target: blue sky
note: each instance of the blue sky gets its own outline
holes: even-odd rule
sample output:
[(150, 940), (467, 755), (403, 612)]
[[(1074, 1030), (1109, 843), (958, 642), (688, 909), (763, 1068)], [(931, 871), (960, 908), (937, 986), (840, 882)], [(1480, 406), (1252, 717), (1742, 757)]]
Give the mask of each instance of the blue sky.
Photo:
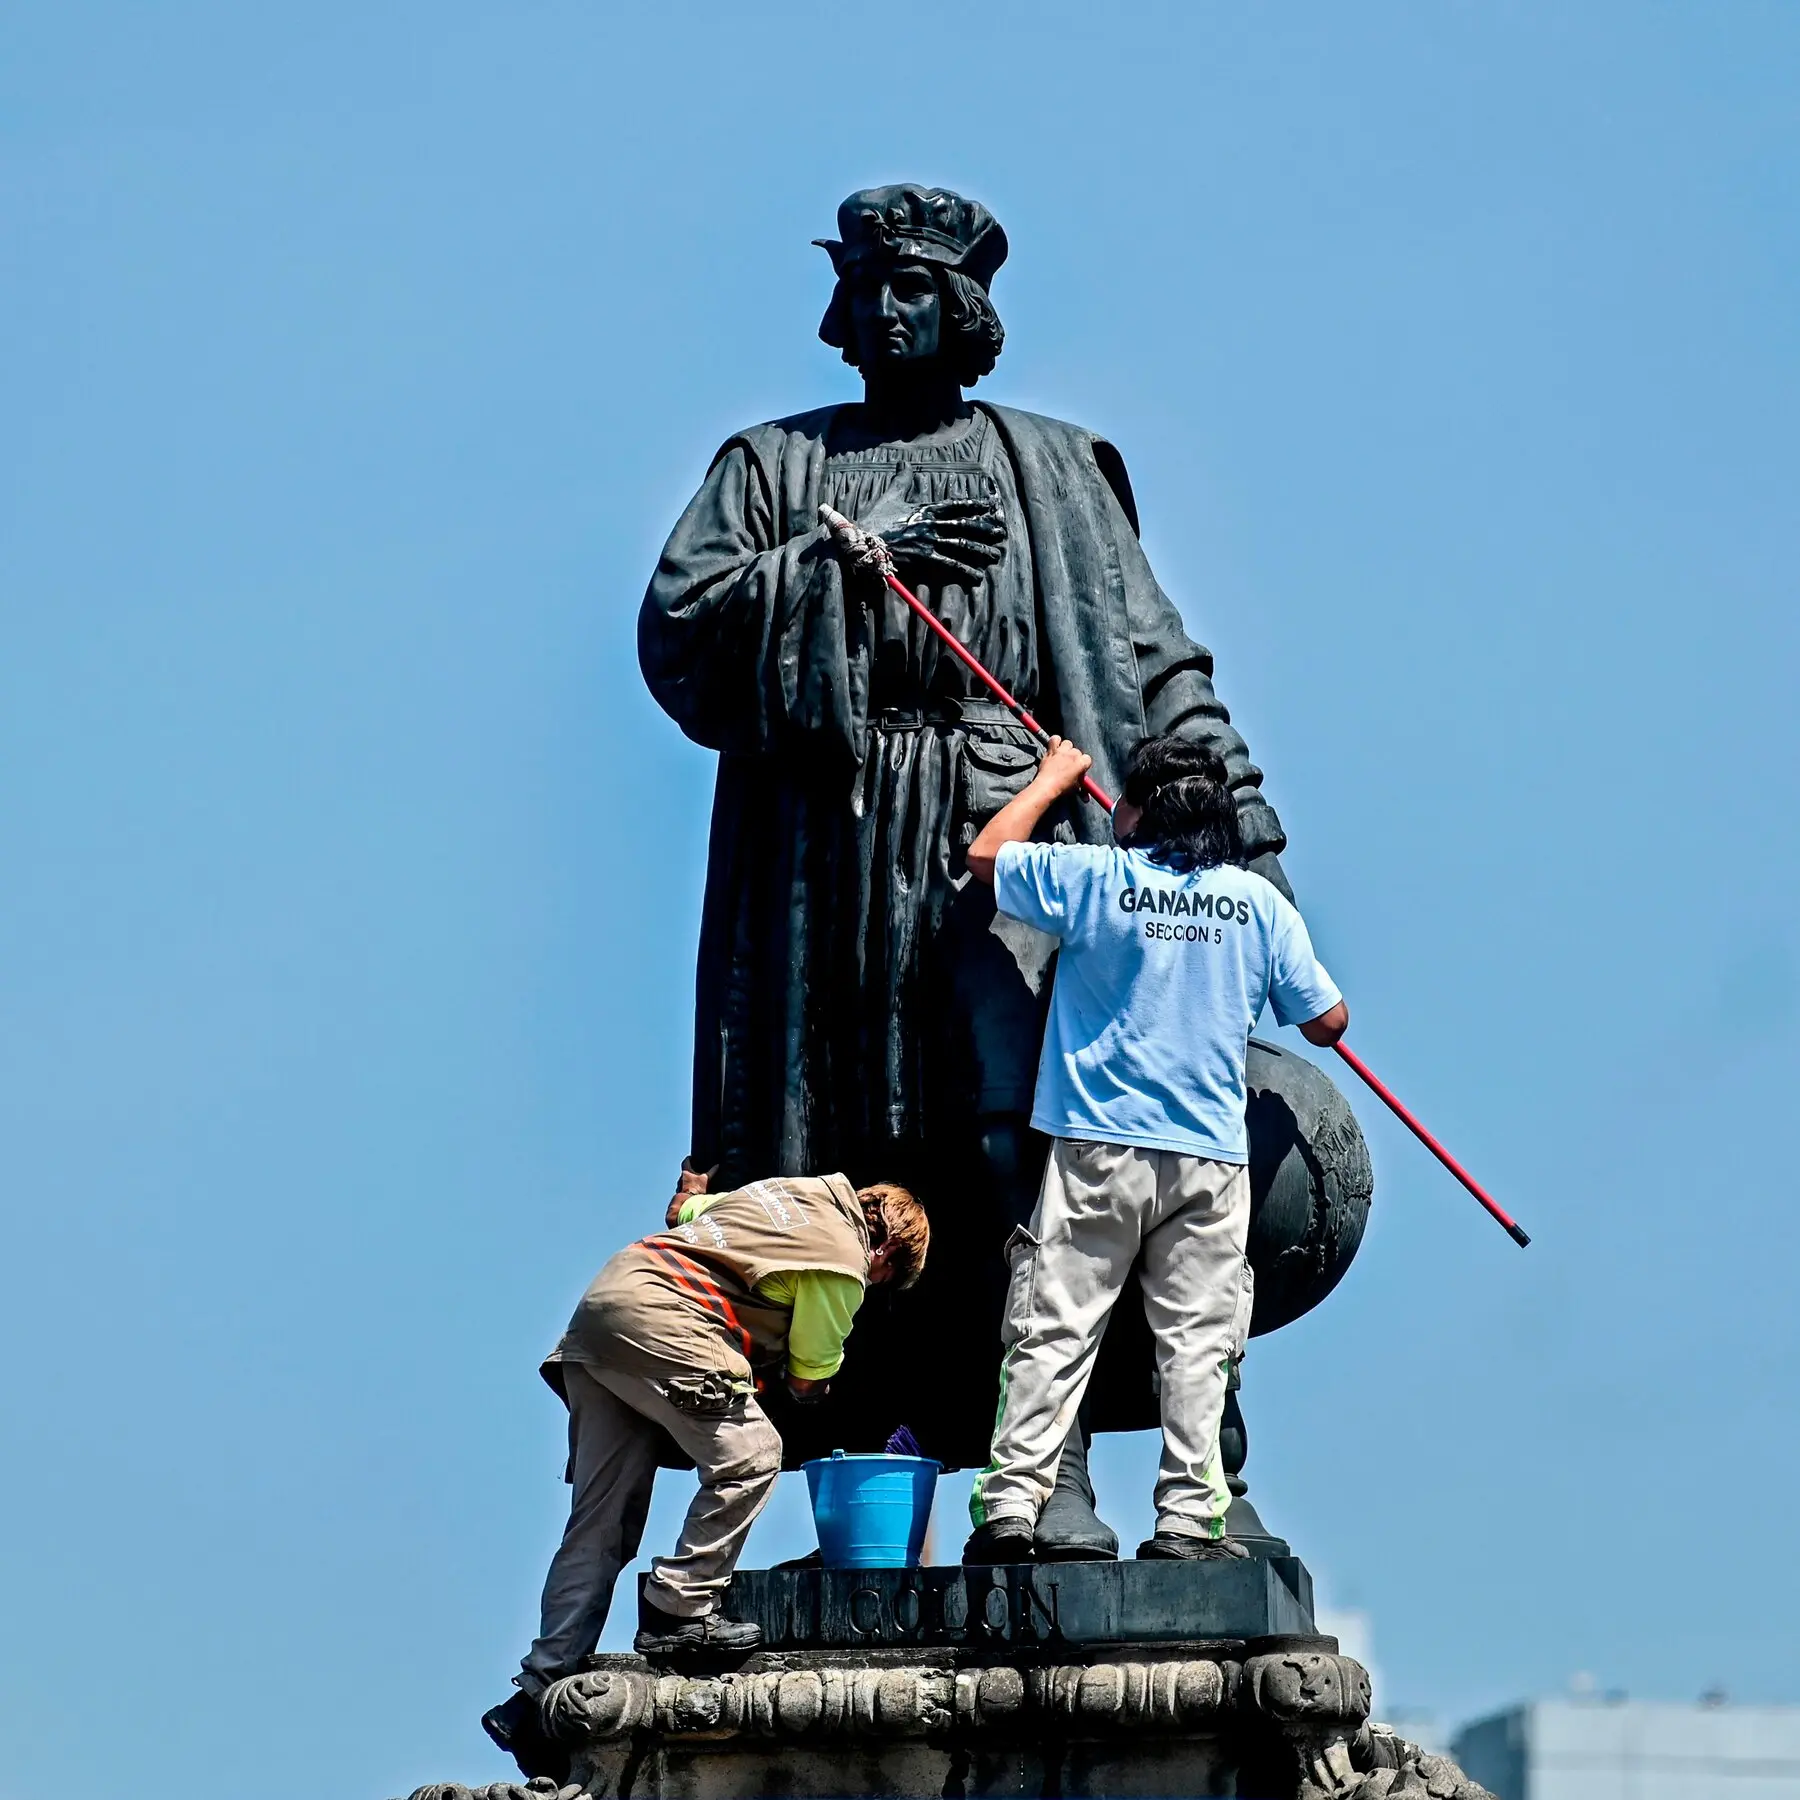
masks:
[[(476, 1724), (523, 1648), (563, 1505), (559, 1411), (534, 1371), (593, 1267), (658, 1213), (684, 1142), (692, 970), (711, 766), (648, 701), (634, 666), (633, 616), (662, 537), (731, 428), (855, 391), (814, 330), (829, 289), (819, 237), (850, 188), (905, 177), (953, 184), (993, 206), (1014, 244), (994, 291), (1010, 336), (990, 393), (1105, 430), (1131, 466), (1153, 564), (1204, 642), (1293, 839), (1287, 866), (1369, 1056), (1535, 1233), (1522, 1254), (1366, 1101), (1378, 1199), (1362, 1254), (1329, 1305), (1254, 1349), (1246, 1370), (1253, 1495), (1338, 1601), (1374, 1614), (1388, 1707), (1464, 1716), (1588, 1671), (1635, 1694), (1800, 1700), (1800, 1564), (1781, 1550), (1800, 1473), (1791, 1116), (1800, 1059), (1794, 494), (1800, 491), (1800, 19), (1788, 6), (760, 7), (58, 5), (0, 21), (0, 622), (0, 1361), (0, 1796), (194, 1800), (403, 1794), (425, 1779), (502, 1775)], [(1107, 1509), (1129, 1534), (1148, 1519), (1149, 1442), (1130, 1438), (1099, 1458)], [(757, 1558), (803, 1548), (808, 1522), (789, 1491), (752, 1542)]]

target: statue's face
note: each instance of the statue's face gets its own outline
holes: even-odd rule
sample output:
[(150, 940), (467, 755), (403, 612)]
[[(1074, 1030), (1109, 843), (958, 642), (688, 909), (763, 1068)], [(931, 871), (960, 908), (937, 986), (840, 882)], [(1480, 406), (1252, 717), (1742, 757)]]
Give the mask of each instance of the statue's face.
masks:
[(869, 268), (858, 272), (849, 283), (850, 317), (859, 367), (864, 370), (934, 357), (940, 348), (941, 303), (937, 283), (929, 267), (919, 262), (902, 262), (885, 269)]

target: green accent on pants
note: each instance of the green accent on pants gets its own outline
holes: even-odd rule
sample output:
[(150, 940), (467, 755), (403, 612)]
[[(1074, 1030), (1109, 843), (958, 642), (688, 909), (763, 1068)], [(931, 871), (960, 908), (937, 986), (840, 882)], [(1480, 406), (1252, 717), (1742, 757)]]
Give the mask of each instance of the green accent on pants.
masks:
[[(999, 1470), (1000, 1464), (994, 1459), (978, 1474), (971, 1488), (969, 1510), (973, 1525), (978, 1528), (987, 1522), (988, 1514), (982, 1490), (984, 1478)], [(1010, 1378), (1007, 1358), (1003, 1357), (999, 1375), (999, 1391), (995, 1419), (995, 1429), (997, 1433), (1004, 1412)]]

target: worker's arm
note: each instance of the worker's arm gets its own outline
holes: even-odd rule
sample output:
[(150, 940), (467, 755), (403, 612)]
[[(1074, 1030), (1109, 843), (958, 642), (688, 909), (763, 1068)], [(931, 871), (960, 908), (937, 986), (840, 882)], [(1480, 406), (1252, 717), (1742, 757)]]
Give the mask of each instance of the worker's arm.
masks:
[(691, 1223), (711, 1208), (723, 1195), (699, 1194), (684, 1197), (678, 1193), (670, 1203), (668, 1219), (670, 1228)]
[(791, 1380), (810, 1382), (827, 1380), (843, 1366), (844, 1344), (864, 1296), (864, 1285), (855, 1277), (831, 1271), (796, 1271), (794, 1308), (788, 1336), (788, 1372)]
[(1308, 1042), (1318, 1047), (1329, 1048), (1341, 1038), (1347, 1029), (1349, 1018), (1347, 1006), (1341, 998), (1328, 1010), (1317, 1017), (1299, 1023), (1297, 1028)]
[(666, 1209), (665, 1222), (668, 1228), (672, 1229), (679, 1224), (688, 1222), (697, 1214), (683, 1211), (685, 1203), (693, 1197), (707, 1195), (712, 1177), (717, 1173), (717, 1165), (706, 1171), (697, 1170), (690, 1158), (684, 1156), (675, 1192)]
[(1059, 737), (1052, 737), (1042, 762), (1030, 783), (985, 824), (971, 845), (966, 857), (968, 869), (977, 879), (991, 886), (994, 881), (995, 860), (1003, 844), (1030, 841), (1043, 816), (1054, 803), (1079, 786), (1082, 778), (1092, 766), (1092, 758)]
[(787, 1385), (797, 1397), (806, 1398), (821, 1392), (842, 1366), (845, 1342), (864, 1294), (864, 1285), (854, 1277), (832, 1271), (781, 1271), (758, 1283), (758, 1293), (792, 1308), (788, 1336)]
[(1271, 940), (1272, 960), (1269, 1001), (1277, 1023), (1295, 1026), (1309, 1043), (1326, 1049), (1337, 1042), (1347, 1029), (1349, 1014), (1340, 990), (1317, 959), (1304, 922), (1297, 910), (1283, 897), (1274, 894)]

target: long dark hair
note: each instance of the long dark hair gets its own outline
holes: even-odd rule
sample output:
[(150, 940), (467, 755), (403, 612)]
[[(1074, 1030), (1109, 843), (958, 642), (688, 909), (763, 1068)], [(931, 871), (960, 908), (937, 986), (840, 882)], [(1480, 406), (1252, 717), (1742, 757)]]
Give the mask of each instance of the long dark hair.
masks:
[(1122, 796), (1143, 813), (1129, 841), (1156, 862), (1180, 873), (1244, 862), (1236, 804), (1222, 758), (1208, 746), (1178, 735), (1170, 734), (1141, 740), (1129, 757)]

